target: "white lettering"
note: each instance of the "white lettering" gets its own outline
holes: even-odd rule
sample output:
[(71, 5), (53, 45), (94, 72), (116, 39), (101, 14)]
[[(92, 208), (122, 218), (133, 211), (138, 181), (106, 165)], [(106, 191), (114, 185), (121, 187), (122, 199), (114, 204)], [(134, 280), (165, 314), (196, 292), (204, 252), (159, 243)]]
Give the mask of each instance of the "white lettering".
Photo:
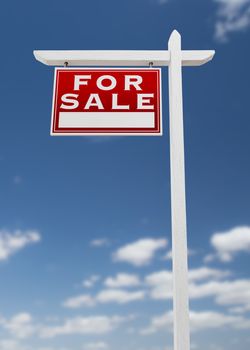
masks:
[(143, 80), (141, 76), (135, 75), (126, 75), (125, 78), (125, 91), (129, 91), (131, 90), (130, 87), (132, 86), (137, 90), (142, 90), (140, 86), (139, 86), (142, 82)]
[(91, 75), (75, 75), (74, 84), (74, 90), (79, 90), (79, 87), (82, 85), (88, 85), (88, 81), (86, 81), (91, 79)]
[(129, 105), (118, 105), (118, 94), (112, 94), (112, 109), (124, 110), (128, 110), (129, 109)]
[[(116, 87), (117, 83), (116, 79), (112, 76), (108, 75), (106, 75), (99, 77), (97, 80), (97, 87), (101, 90), (107, 91), (110, 90), (114, 89)], [(112, 83), (108, 86), (104, 86), (103, 83), (104, 80), (108, 80)]]
[(75, 109), (79, 106), (79, 102), (76, 99), (78, 98), (78, 94), (74, 94), (68, 93), (69, 94), (65, 94), (61, 97), (61, 101), (65, 103), (72, 104), (70, 105), (66, 105), (62, 103), (60, 107), (60, 108), (65, 109), (71, 110)]
[(90, 109), (90, 107), (98, 107), (99, 111), (101, 109), (103, 110), (104, 108), (102, 103), (98, 94), (90, 94), (90, 96), (86, 104), (84, 109)]
[(150, 101), (151, 100), (149, 99), (154, 97), (154, 94), (138, 94), (137, 97), (137, 107), (138, 109), (142, 109), (147, 110), (154, 109), (154, 107), (153, 105), (149, 105)]

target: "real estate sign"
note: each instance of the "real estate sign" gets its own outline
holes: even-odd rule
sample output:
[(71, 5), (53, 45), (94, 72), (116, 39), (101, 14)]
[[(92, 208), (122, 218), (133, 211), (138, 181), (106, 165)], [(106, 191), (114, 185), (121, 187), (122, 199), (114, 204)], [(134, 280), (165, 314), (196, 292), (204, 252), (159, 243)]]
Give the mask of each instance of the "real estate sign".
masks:
[(52, 135), (162, 135), (161, 96), (161, 68), (142, 69), (122, 68), (108, 69), (102, 68), (94, 69), (76, 68), (55, 68), (54, 91), (51, 130)]

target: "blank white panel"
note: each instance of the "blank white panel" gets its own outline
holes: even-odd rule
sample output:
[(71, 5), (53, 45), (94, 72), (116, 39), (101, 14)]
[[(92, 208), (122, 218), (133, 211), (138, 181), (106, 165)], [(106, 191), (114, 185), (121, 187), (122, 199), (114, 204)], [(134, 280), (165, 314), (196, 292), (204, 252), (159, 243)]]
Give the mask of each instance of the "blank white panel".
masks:
[(155, 116), (154, 112), (59, 112), (59, 128), (154, 128), (155, 124)]

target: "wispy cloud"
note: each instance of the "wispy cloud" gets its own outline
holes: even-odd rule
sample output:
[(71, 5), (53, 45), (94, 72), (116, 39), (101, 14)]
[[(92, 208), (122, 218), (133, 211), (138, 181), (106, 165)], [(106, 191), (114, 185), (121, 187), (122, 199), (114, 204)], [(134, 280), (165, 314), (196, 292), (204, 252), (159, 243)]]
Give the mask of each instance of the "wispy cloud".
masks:
[(13, 233), (5, 230), (1, 230), (0, 233), (0, 260), (6, 260), (12, 255), (29, 245), (36, 243), (37, 243), (41, 240), (41, 236), (39, 232), (37, 231), (22, 231), (18, 230), (14, 232)]
[(108, 289), (100, 292), (97, 296), (97, 301), (101, 303), (105, 303), (114, 302), (120, 304), (125, 304), (130, 302), (143, 300), (145, 297), (145, 292), (140, 290), (138, 291), (127, 291), (119, 289)]
[(157, 251), (166, 247), (168, 243), (166, 239), (160, 238), (161, 239), (147, 238), (143, 238), (131, 243), (121, 247), (113, 254), (113, 260), (116, 262), (125, 262), (133, 265), (137, 267), (144, 266), (150, 264), (154, 257)]
[(68, 308), (75, 309), (85, 307), (91, 307), (97, 304), (115, 303), (118, 304), (125, 304), (136, 301), (143, 300), (145, 297), (145, 291), (141, 290), (133, 291), (129, 291), (121, 289), (113, 289), (105, 289), (100, 291), (97, 295), (93, 296), (89, 294), (84, 294), (72, 297), (63, 302), (63, 306)]
[(168, 3), (170, 0), (158, 0), (158, 3), (161, 5)]
[(1, 340), (0, 341), (0, 349), (3, 350), (32, 350), (24, 345), (20, 344), (20, 342), (14, 339), (3, 339)]
[(109, 288), (115, 288), (130, 287), (134, 287), (140, 285), (140, 280), (138, 276), (134, 274), (120, 273), (119, 273), (114, 277), (109, 277), (104, 281), (104, 285)]
[(90, 242), (90, 246), (94, 247), (98, 247), (96, 248), (101, 247), (108, 246), (110, 243), (110, 241), (106, 238), (99, 238), (95, 239)]
[(94, 342), (85, 344), (83, 347), (84, 350), (103, 350), (108, 348), (108, 344), (107, 343), (102, 341), (97, 341), (99, 342)]
[(99, 281), (100, 277), (101, 276), (95, 275), (90, 276), (87, 280), (86, 278), (82, 283), (83, 287), (87, 288), (91, 288)]
[(230, 34), (234, 32), (237, 32), (245, 30), (250, 26), (250, 0), (214, 0), (218, 6), (216, 17), (215, 32), (215, 36), (218, 41), (227, 41)]
[[(0, 340), (0, 349), (3, 350), (34, 350), (34, 346), (26, 344), (24, 344), (20, 341), (15, 339), (9, 339), (8, 338)], [(70, 350), (70, 349), (63, 347), (56, 347), (46, 346), (38, 347), (36, 346), (35, 350)]]
[(53, 338), (62, 335), (87, 334), (91, 335), (105, 334), (111, 332), (123, 323), (131, 319), (132, 316), (113, 316), (99, 315), (84, 317), (80, 316), (66, 319), (60, 324), (55, 325), (55, 323), (51, 324), (37, 323), (30, 314), (25, 312), (13, 316), (12, 318), (8, 319), (0, 318), (0, 326), (5, 330), (13, 337), (13, 341), (7, 340), (5, 345), (13, 345), (13, 350), (17, 344), (16, 339), (25, 339), (33, 336), (41, 338)]
[(67, 300), (63, 302), (63, 306), (67, 308), (76, 309), (84, 306), (91, 307), (96, 305), (96, 301), (95, 300), (91, 295), (87, 294), (83, 294), (81, 295), (75, 296), (67, 299)]
[(14, 175), (13, 182), (15, 185), (18, 185), (22, 183), (22, 177), (18, 175), (16, 175), (15, 177)]
[(62, 335), (76, 335), (76, 334), (80, 335), (87, 334), (91, 335), (105, 334), (110, 332), (114, 330), (129, 318), (118, 316), (90, 316), (88, 317), (80, 317), (70, 318), (60, 325), (43, 327), (40, 332), (40, 336), (43, 338), (51, 338)]

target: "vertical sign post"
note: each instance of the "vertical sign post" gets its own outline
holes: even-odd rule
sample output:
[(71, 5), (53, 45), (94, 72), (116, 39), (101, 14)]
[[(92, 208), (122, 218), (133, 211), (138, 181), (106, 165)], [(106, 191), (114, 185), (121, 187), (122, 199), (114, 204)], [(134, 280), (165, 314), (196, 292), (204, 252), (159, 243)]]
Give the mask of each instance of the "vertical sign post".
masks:
[[(184, 145), (183, 118), (182, 81), (182, 66), (199, 66), (205, 64), (211, 60), (215, 53), (213, 50), (181, 50), (181, 36), (176, 30), (171, 33), (168, 45), (168, 50), (154, 51), (33, 51), (36, 59), (44, 64), (52, 66), (62, 66), (66, 64), (68, 66), (99, 66), (142, 66), (146, 67), (153, 66), (169, 66), (169, 96), (170, 118), (170, 145), (171, 191), (171, 210), (172, 232), (173, 268), (174, 295), (173, 299), (174, 309), (174, 350), (190, 350), (189, 312), (188, 293), (188, 284), (187, 243), (185, 184)], [(104, 130), (103, 135), (107, 134), (108, 130)]]
[(173, 280), (173, 287), (174, 291), (173, 296), (174, 320), (174, 350), (190, 350), (189, 319), (188, 290), (188, 275), (187, 252), (186, 211), (185, 186), (184, 142), (183, 119), (182, 77), (182, 68), (181, 35), (175, 30), (169, 39), (168, 48), (170, 53), (169, 76), (169, 103), (170, 115), (169, 119), (170, 129), (170, 158), (171, 180), (171, 210), (172, 232)]

